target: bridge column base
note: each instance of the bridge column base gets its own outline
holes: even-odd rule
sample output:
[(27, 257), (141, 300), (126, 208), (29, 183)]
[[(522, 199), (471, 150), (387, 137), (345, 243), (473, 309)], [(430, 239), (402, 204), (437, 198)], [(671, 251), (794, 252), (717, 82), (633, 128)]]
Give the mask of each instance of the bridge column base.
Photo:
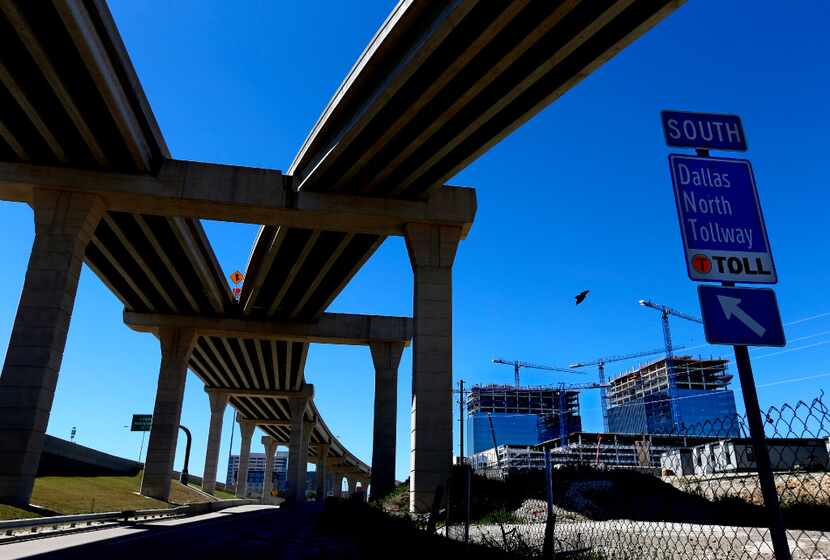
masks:
[(175, 456), (188, 363), (192, 349), (196, 339), (196, 332), (192, 329), (165, 328), (159, 328), (158, 336), (161, 347), (161, 362), (153, 416), (140, 494), (165, 501), (169, 498), (173, 467)]
[(105, 210), (102, 201), (95, 196), (36, 189), (31, 202), (34, 211), (35, 235), (21, 296), (0, 379), (0, 501), (24, 505), (29, 503), (39, 463), (75, 299), (78, 281), (86, 248)]
[(316, 468), (316, 483), (317, 501), (324, 501), (327, 493), (327, 480), (328, 476), (327, 463), (327, 458), (330, 446), (329, 444), (323, 443), (317, 445), (318, 450)]
[(203, 479), (202, 486), (203, 491), (212, 495), (215, 491), (216, 478), (220, 448), (224, 415), (228, 399), (228, 394), (206, 388), (210, 403), (211, 413)]
[(371, 475), (375, 498), (381, 498), (394, 489), (395, 475), (397, 406), (397, 383), (398, 367), (404, 347), (404, 343), (374, 342), (369, 345), (375, 369), (375, 381), (373, 439)]
[(262, 494), (263, 503), (268, 503), (271, 498), (271, 494), (273, 487), (273, 467), (278, 441), (272, 436), (263, 436), (261, 441), (265, 448), (265, 469)]
[(334, 470), (331, 475), (332, 477), (332, 489), (333, 497), (338, 498), (342, 497), (342, 486), (343, 476), (341, 472)]
[(412, 400), (411, 419), (410, 511), (420, 513), (429, 512), (438, 486), (445, 487), (449, 477), (452, 460), (452, 268), (458, 243), (462, 235), (461, 228), (423, 224), (411, 224), (406, 227), (406, 243), (414, 275), (414, 315)]
[[(305, 480), (307, 468), (308, 439), (310, 435), (308, 424), (305, 420), (305, 412), (308, 402), (308, 398), (297, 398), (289, 400), (289, 405), (291, 417), (291, 429), (289, 443), (289, 450), (287, 480), (287, 491), (286, 500), (296, 502), (305, 501)], [(306, 430), (309, 430), (309, 434), (305, 434)]]
[(247, 493), (247, 483), (249, 466), (250, 450), (252, 438), (256, 425), (252, 422), (240, 418), (239, 422), (241, 439), (240, 446), (239, 464), (236, 488), (236, 496), (240, 498), (245, 498)]

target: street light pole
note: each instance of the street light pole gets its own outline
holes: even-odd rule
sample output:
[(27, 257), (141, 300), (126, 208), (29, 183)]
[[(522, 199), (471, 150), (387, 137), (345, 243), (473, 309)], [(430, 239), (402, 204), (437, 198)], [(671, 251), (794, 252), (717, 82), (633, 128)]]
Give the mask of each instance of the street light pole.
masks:
[(186, 449), (184, 465), (181, 473), (180, 480), (181, 484), (187, 485), (189, 481), (189, 474), (188, 470), (192, 439), (191, 433), (188, 428), (180, 424), (179, 428), (185, 433), (186, 437)]
[[(238, 412), (235, 412), (234, 416), (234, 420), (231, 424), (231, 433), (229, 449), (228, 456), (228, 472), (231, 473), (231, 459), (233, 447), (233, 442), (235, 431), (235, 427), (238, 420)], [(231, 481), (229, 475), (226, 478), (226, 491), (231, 491), (230, 487)]]

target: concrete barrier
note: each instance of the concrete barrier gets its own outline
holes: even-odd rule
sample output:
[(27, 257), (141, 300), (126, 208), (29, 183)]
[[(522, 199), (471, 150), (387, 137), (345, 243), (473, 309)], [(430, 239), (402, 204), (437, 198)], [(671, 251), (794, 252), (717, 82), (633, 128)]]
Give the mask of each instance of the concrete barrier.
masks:
[(42, 536), (46, 534), (81, 531), (107, 524), (130, 521), (147, 521), (170, 517), (187, 517), (219, 511), (233, 507), (258, 504), (260, 500), (244, 499), (235, 499), (186, 505), (170, 508), (137, 510), (44, 517), (40, 518), (0, 521), (0, 544), (11, 541), (34, 536)]
[(46, 434), (37, 476), (106, 476), (110, 475), (133, 476), (139, 472), (142, 466), (139, 462), (112, 455)]
[[(201, 486), (203, 481), (202, 477), (191, 473), (189, 473), (189, 483), (194, 485)], [(215, 484), (215, 488), (218, 490), (226, 491), (226, 484), (218, 481)], [(174, 470), (172, 474), (173, 479), (180, 480), (181, 476), (181, 471)]]

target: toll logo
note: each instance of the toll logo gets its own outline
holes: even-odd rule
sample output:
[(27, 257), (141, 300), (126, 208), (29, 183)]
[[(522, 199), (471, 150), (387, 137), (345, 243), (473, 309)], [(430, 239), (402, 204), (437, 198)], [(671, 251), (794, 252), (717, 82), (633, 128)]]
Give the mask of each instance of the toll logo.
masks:
[(712, 257), (717, 265), (718, 273), (726, 273), (734, 275), (749, 275), (772, 276), (772, 271), (765, 268), (764, 263), (762, 258), (756, 257), (753, 262), (749, 257), (725, 256), (713, 255)]
[(761, 257), (730, 253), (722, 254), (700, 253), (690, 253), (689, 258), (689, 272), (695, 278), (703, 280), (748, 281), (769, 282), (772, 278), (774, 282), (774, 272), (771, 262)]
[(692, 261), (692, 265), (695, 270), (700, 273), (706, 274), (710, 272), (712, 268), (712, 263), (710, 259), (706, 256), (701, 254), (693, 255)]

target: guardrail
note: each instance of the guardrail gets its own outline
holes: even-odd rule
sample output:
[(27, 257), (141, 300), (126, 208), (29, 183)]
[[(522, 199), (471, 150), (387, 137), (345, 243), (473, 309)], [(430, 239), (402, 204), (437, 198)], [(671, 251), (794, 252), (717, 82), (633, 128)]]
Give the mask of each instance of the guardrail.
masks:
[(107, 512), (47, 517), (0, 521), (0, 544), (32, 537), (95, 529), (130, 521), (137, 522), (148, 521), (165, 518), (194, 516), (242, 505), (257, 504), (260, 500), (244, 499), (236, 499), (200, 503), (161, 509), (127, 510), (119, 512)]

